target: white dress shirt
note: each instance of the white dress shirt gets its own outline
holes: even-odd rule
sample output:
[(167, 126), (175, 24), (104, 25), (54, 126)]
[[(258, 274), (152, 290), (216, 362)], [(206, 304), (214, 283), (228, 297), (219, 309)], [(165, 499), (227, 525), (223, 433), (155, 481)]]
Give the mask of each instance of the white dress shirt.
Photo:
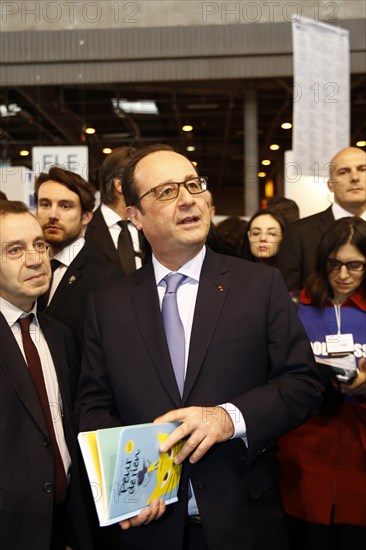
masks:
[[(106, 224), (108, 228), (115, 247), (117, 250), (118, 246), (118, 240), (121, 228), (118, 224), (122, 219), (115, 211), (103, 203), (101, 206), (101, 212), (104, 218)], [(130, 221), (127, 226), (131, 236), (133, 247), (135, 254), (135, 259), (136, 269), (138, 269), (142, 266), (141, 255), (141, 251), (139, 237), (139, 232)]]
[(37, 349), (41, 362), (42, 370), (46, 388), (56, 438), (66, 473), (68, 473), (71, 465), (71, 460), (65, 439), (62, 420), (63, 411), (62, 400), (59, 388), (57, 376), (51, 354), (36, 315), (36, 304), (30, 313), (26, 313), (4, 299), (0, 296), (0, 311), (4, 316), (24, 357), (26, 364), (27, 362), (25, 355), (20, 327), (18, 321), (19, 317), (24, 317), (32, 313), (34, 314), (30, 327), (30, 335)]
[[(352, 214), (336, 203), (334, 202), (332, 205), (332, 212), (335, 220), (338, 220), (344, 217), (351, 217), (355, 215), (353, 214)], [(366, 221), (366, 209), (359, 217)]]
[(80, 237), (80, 238), (73, 242), (69, 245), (64, 248), (59, 252), (51, 259), (59, 260), (60, 264), (53, 274), (50, 293), (48, 303), (49, 304), (52, 298), (66, 271), (78, 254), (82, 249), (85, 243), (84, 237)]

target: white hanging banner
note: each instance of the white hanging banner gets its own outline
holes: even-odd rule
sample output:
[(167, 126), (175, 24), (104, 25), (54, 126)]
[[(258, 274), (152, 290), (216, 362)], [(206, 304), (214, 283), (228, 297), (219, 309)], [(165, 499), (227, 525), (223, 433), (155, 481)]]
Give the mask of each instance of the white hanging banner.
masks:
[(42, 172), (47, 172), (53, 165), (57, 165), (63, 168), (74, 172), (80, 175), (85, 179), (88, 180), (88, 146), (36, 146), (32, 148), (33, 170), (37, 176)]
[(294, 160), (299, 167), (302, 175), (312, 176), (316, 179), (327, 177), (331, 158), (340, 150), (350, 145), (350, 72), (349, 49), (349, 31), (337, 27), (302, 17), (301, 19), (293, 21), (292, 26), (294, 57), (294, 94), (293, 117), (293, 144)]

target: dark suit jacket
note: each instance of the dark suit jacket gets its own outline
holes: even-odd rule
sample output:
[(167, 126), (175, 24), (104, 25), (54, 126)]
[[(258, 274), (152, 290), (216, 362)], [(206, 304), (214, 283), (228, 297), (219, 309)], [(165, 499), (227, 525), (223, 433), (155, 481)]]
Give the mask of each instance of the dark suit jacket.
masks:
[(86, 242), (104, 256), (108, 261), (112, 262), (118, 266), (120, 266), (119, 258), (108, 228), (107, 223), (106, 225), (100, 206), (94, 211), (92, 220), (88, 224), (85, 236)]
[[(108, 228), (100, 208), (99, 206), (94, 212), (92, 220), (89, 222), (85, 236), (86, 242), (110, 262), (112, 262), (121, 269), (123, 273), (122, 266), (120, 262), (117, 250), (115, 247)], [(139, 232), (140, 245), (142, 253), (142, 262), (144, 263), (150, 255), (150, 247), (143, 235)]]
[[(22, 354), (11, 330), (0, 312), (0, 545), (3, 550), (49, 550), (51, 532), (53, 505), (53, 493), (47, 492), (47, 486), (53, 482), (53, 460), (47, 427), (39, 403), (38, 397)], [(91, 544), (85, 524), (85, 517), (79, 484), (75, 434), (71, 408), (71, 399), (69, 385), (69, 370), (74, 368), (74, 345), (69, 331), (57, 322), (40, 313), (38, 318), (54, 362), (63, 403), (63, 422), (65, 437), (72, 461), (71, 479), (69, 488), (68, 511), (70, 522), (76, 530), (75, 534), (79, 544), (72, 542), (74, 549), (90, 550)]]
[(277, 266), (284, 278), (287, 286), (290, 291), (299, 290), (303, 288), (307, 278), (313, 271), (315, 267), (316, 255), (317, 248), (322, 236), (334, 221), (334, 218), (331, 207), (324, 211), (291, 223), (286, 227), (277, 260)]
[(90, 296), (96, 289), (122, 278), (120, 270), (102, 257), (97, 253), (86, 243), (69, 266), (64, 275), (53, 296), (51, 301), (46, 309), (46, 313), (69, 327), (74, 337), (79, 358), (81, 358), (83, 343), (83, 335), (84, 321), (88, 303)]
[(166, 341), (153, 270), (151, 263), (109, 288), (95, 294), (92, 299), (86, 325), (86, 344), (78, 403), (81, 430), (152, 421), (158, 416), (172, 409), (194, 405), (209, 407), (230, 401), (239, 408), (245, 419), (249, 444), (248, 450), (240, 438), (214, 446), (197, 464), (184, 463), (179, 503), (168, 507), (164, 517), (157, 522), (122, 533), (122, 547), (158, 550), (180, 550), (186, 511), (188, 477), (192, 481), (210, 550), (286, 549), (286, 542), (281, 517), (281, 505), (276, 483), (278, 475), (274, 447), (277, 438), (302, 422), (320, 402), (322, 387), (307, 338), (278, 271), (240, 259), (217, 254), (207, 249), (198, 289), (183, 399), (179, 395)]

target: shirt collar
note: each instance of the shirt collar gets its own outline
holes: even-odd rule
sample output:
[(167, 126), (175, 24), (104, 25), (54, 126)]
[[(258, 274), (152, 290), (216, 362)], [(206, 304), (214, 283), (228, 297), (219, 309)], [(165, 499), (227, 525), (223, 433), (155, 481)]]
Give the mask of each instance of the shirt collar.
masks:
[[(206, 247), (204, 246), (196, 255), (179, 269), (179, 273), (185, 275), (189, 278), (199, 282), (200, 274), (205, 256), (206, 252)], [(172, 272), (172, 271), (167, 268), (160, 263), (158, 261), (154, 255), (152, 255), (152, 259), (157, 287), (167, 275)]]
[[(354, 294), (347, 298), (347, 300), (343, 303), (341, 307), (355, 307), (361, 310), (366, 312), (366, 298), (359, 288)], [(311, 305), (311, 300), (303, 288), (300, 293), (300, 303), (307, 305)], [(333, 305), (331, 301), (329, 299), (329, 305)]]
[[(351, 213), (346, 210), (338, 204), (334, 202), (332, 205), (332, 212), (335, 219), (336, 220), (338, 220), (344, 217), (351, 217), (355, 215)], [(366, 209), (360, 217), (366, 221)]]
[(83, 247), (85, 243), (84, 237), (80, 237), (80, 238), (74, 241), (69, 245), (64, 248), (52, 258), (60, 261), (60, 263), (68, 267), (76, 257), (79, 253)]
[(106, 225), (110, 228), (118, 223), (122, 219), (120, 215), (119, 215), (112, 209), (108, 206), (102, 203), (101, 208), (101, 212), (104, 218)]
[(36, 300), (31, 311), (29, 312), (25, 312), (19, 308), (9, 302), (2, 297), (0, 297), (0, 310), (8, 324), (10, 328), (18, 321), (19, 317), (28, 315), (33, 312), (34, 318), (38, 325), (36, 305)]

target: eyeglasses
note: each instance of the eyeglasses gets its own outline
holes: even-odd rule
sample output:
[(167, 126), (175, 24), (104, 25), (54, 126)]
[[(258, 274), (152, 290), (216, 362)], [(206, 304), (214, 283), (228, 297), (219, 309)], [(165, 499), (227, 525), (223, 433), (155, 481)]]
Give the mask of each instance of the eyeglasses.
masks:
[(354, 261), (342, 262), (336, 259), (328, 259), (327, 262), (328, 270), (331, 271), (335, 270), (336, 271), (340, 271), (343, 266), (345, 266), (348, 271), (353, 272), (362, 272), (365, 270), (366, 264), (365, 262), (359, 261)]
[(141, 199), (151, 193), (154, 193), (156, 199), (160, 201), (166, 201), (174, 199), (178, 196), (180, 187), (183, 185), (188, 192), (193, 195), (202, 193), (207, 190), (207, 182), (208, 178), (205, 176), (196, 177), (190, 178), (185, 181), (181, 182), (172, 182), (159, 185), (151, 189), (138, 198), (135, 204), (141, 201)]
[(268, 240), (282, 239), (282, 235), (278, 233), (274, 230), (262, 231), (258, 229), (252, 229), (254, 230), (249, 230), (249, 236), (255, 239), (261, 238), (263, 234)]
[(16, 243), (12, 245), (7, 249), (6, 248), (5, 252), (1, 255), (6, 258), (14, 258), (16, 259), (21, 257), (24, 255), (35, 254), (42, 255), (48, 253), (49, 245), (42, 241), (36, 241), (33, 245), (33, 249), (28, 249), (24, 248), (21, 244)]

